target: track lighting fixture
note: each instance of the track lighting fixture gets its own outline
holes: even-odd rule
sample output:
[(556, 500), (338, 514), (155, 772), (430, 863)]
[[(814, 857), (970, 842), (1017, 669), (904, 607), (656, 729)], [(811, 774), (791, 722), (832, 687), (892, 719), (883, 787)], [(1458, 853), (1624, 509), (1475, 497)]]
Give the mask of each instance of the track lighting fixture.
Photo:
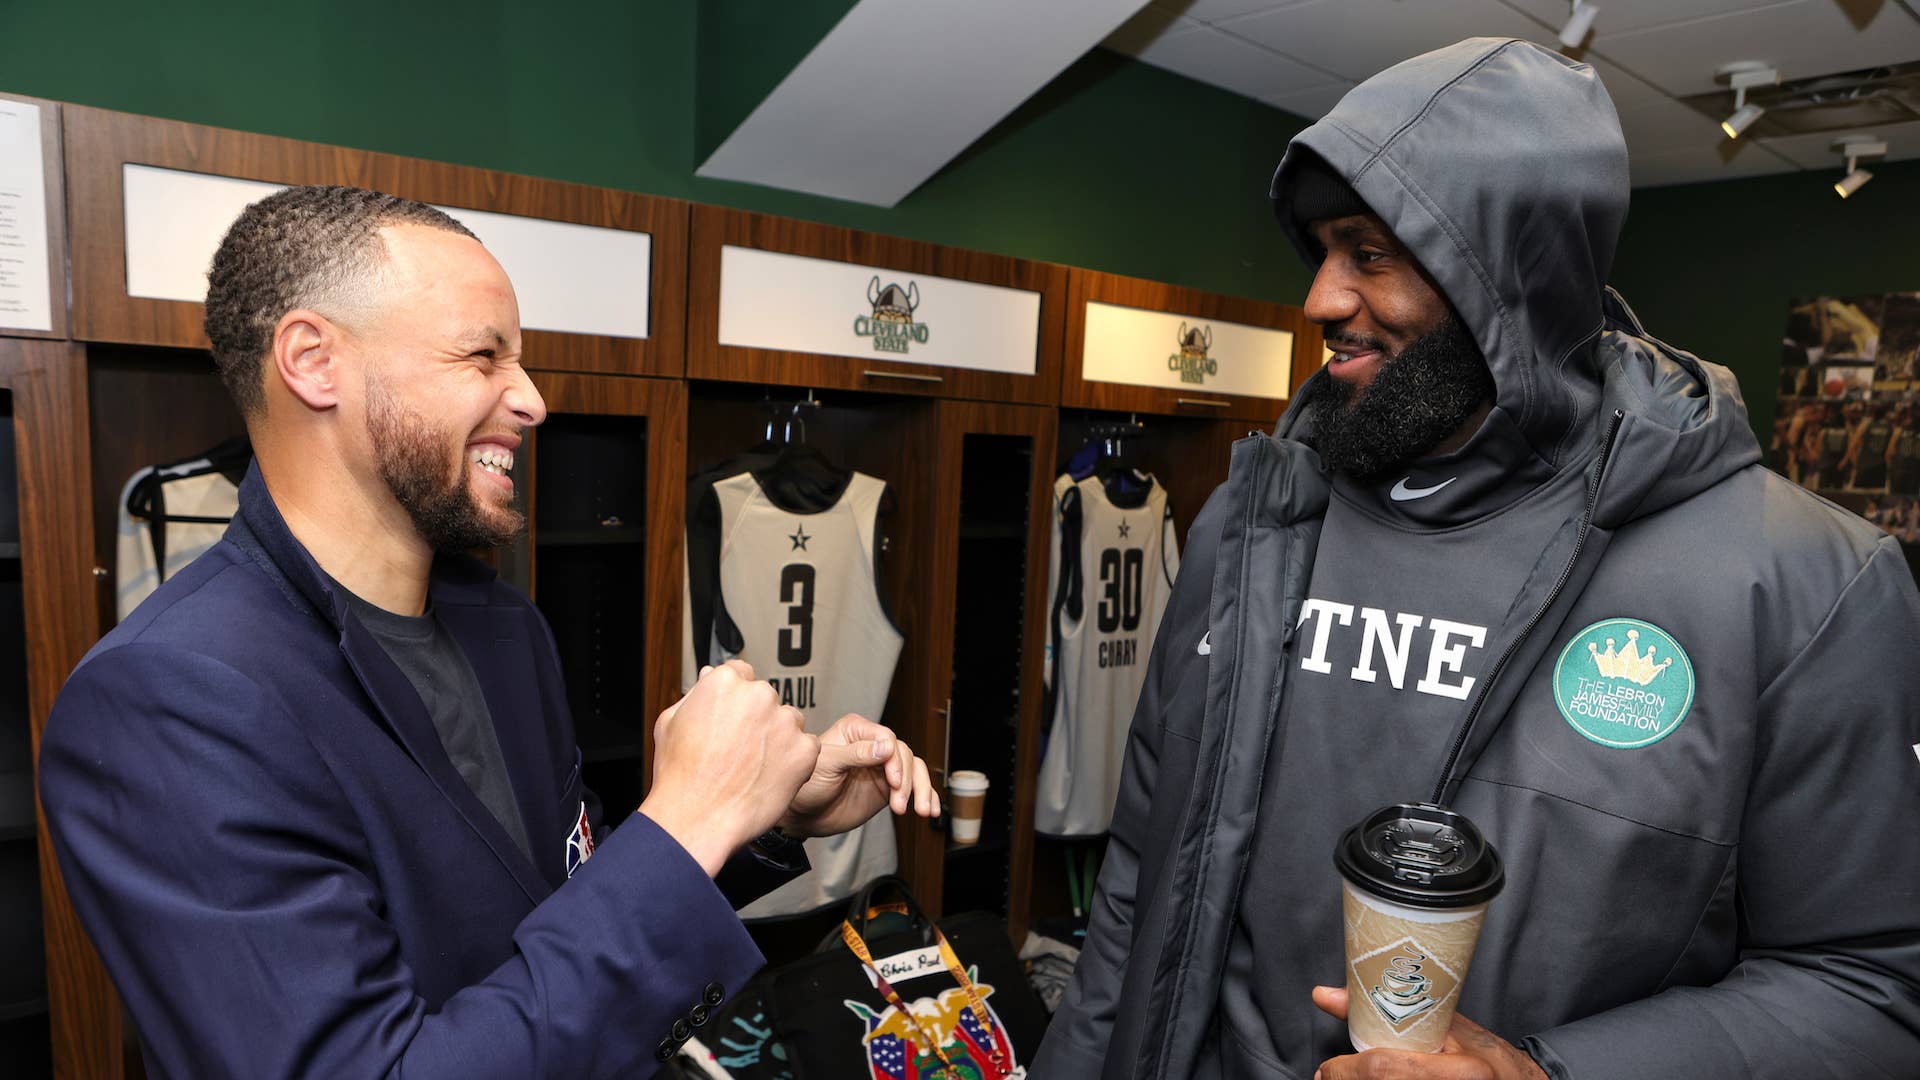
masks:
[(1563, 47), (1571, 49), (1580, 47), (1587, 37), (1593, 26), (1600, 7), (1589, 0), (1571, 0), (1571, 15), (1560, 32), (1558, 39)]
[(1834, 142), (1832, 149), (1846, 159), (1847, 174), (1833, 186), (1843, 200), (1854, 194), (1873, 177), (1871, 172), (1858, 166), (1858, 160), (1863, 157), (1884, 156), (1888, 150), (1887, 143), (1872, 136), (1852, 136)]
[(1735, 111), (1720, 125), (1728, 138), (1737, 138), (1765, 113), (1763, 106), (1747, 102), (1745, 95), (1747, 90), (1753, 87), (1775, 85), (1780, 81), (1778, 71), (1761, 62), (1741, 61), (1722, 66), (1717, 72), (1717, 76), (1727, 78), (1735, 94)]

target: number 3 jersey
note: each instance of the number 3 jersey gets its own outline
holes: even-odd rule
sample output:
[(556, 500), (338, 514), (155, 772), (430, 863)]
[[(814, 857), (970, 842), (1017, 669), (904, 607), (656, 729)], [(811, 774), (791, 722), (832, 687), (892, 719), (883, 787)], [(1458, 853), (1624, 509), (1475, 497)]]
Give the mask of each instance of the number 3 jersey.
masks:
[(1049, 683), (1052, 694), (1052, 723), (1039, 774), (1036, 831), (1064, 838), (1104, 834), (1110, 825), (1130, 722), (1144, 679), (1149, 652), (1178, 568), (1177, 542), (1165, 488), (1148, 476), (1144, 493), (1116, 502), (1098, 476), (1077, 481), (1065, 474), (1056, 481), (1052, 563), (1048, 582), (1053, 611), (1049, 626)]
[[(720, 643), (730, 636), (740, 644), (737, 655), (779, 691), (781, 701), (802, 711), (808, 732), (820, 734), (850, 712), (880, 722), (903, 638), (882, 606), (876, 575), (877, 515), (887, 486), (881, 480), (855, 471), (833, 504), (814, 513), (793, 512), (775, 503), (750, 471), (714, 483), (720, 515), (718, 620), (730, 623), (734, 633), (716, 635), (713, 664), (730, 658)], [(804, 844), (813, 869), (739, 911), (744, 919), (808, 912), (847, 898), (874, 878), (893, 872), (897, 864), (892, 818), (884, 810), (865, 825), (841, 836), (808, 839)]]

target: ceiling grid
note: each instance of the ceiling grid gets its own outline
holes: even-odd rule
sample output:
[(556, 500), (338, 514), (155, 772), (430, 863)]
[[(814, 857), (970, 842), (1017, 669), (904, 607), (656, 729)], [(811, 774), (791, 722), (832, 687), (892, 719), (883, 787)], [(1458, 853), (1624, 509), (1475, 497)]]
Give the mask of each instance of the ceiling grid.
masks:
[[(1920, 60), (1920, 17), (1902, 0), (1600, 0), (1594, 33), (1577, 57), (1593, 65), (1615, 101), (1629, 143), (1635, 187), (1721, 179), (1800, 170), (1841, 170), (1831, 146), (1838, 133), (1728, 140), (1712, 120), (1680, 98), (1724, 89), (1714, 72), (1735, 59), (1766, 61), (1785, 81)], [(1469, 36), (1514, 36), (1552, 47), (1571, 7), (1568, 0), (1155, 0), (1102, 43), (1108, 48), (1313, 120), (1327, 111), (1354, 85), (1395, 62)], [(1920, 157), (1920, 121), (1872, 131), (1890, 144), (1886, 161)]]

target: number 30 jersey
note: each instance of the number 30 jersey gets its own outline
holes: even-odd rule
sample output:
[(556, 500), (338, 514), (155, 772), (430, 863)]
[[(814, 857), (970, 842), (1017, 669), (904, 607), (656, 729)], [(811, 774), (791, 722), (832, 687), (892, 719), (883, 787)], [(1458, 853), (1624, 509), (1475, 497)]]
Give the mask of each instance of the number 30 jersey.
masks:
[[(719, 570), (721, 601), (742, 642), (738, 655), (779, 692), (782, 702), (802, 711), (808, 731), (819, 735), (848, 712), (880, 722), (903, 639), (882, 605), (876, 575), (877, 514), (887, 485), (874, 477), (855, 472), (835, 504), (816, 513), (795, 513), (774, 504), (750, 471), (714, 483), (721, 519)], [(891, 815), (884, 810), (867, 824), (841, 836), (807, 839), (805, 846), (812, 870), (739, 911), (744, 919), (809, 912), (848, 897), (874, 878), (893, 872), (897, 863)]]
[(1118, 789), (1126, 740), (1156, 629), (1166, 606), (1180, 559), (1166, 489), (1149, 476), (1145, 493), (1131, 506), (1116, 505), (1098, 476), (1078, 481), (1065, 474), (1056, 481), (1052, 558), (1049, 579), (1052, 615), (1049, 625), (1049, 681), (1053, 700), (1052, 723), (1040, 769), (1035, 826), (1040, 833), (1064, 837), (1096, 836), (1108, 830)]

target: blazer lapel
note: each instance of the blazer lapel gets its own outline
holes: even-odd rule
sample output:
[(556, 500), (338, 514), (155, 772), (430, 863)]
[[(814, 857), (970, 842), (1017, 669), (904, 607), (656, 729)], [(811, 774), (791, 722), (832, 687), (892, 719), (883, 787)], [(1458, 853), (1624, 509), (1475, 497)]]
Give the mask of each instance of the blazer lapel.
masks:
[[(406, 751), (457, 810), (536, 904), (552, 891), (504, 829), (456, 771), (417, 691), (375, 638), (357, 619), (342, 613), (340, 648), (362, 685)], [(468, 654), (478, 675), (486, 666), (484, 657)], [(503, 751), (511, 762), (515, 754), (503, 741)], [(536, 839), (529, 822), (530, 843)], [(494, 706), (493, 694), (488, 693), (489, 706)]]
[(543, 723), (513, 722), (545, 715), (538, 678), (528, 659), (535, 655), (526, 610), (505, 606), (462, 603), (436, 591), (436, 612), (471, 661), (491, 714), (539, 875), (551, 890), (566, 880), (564, 840), (574, 821), (561, 821), (556, 775), (560, 764), (547, 740), (550, 734)]

